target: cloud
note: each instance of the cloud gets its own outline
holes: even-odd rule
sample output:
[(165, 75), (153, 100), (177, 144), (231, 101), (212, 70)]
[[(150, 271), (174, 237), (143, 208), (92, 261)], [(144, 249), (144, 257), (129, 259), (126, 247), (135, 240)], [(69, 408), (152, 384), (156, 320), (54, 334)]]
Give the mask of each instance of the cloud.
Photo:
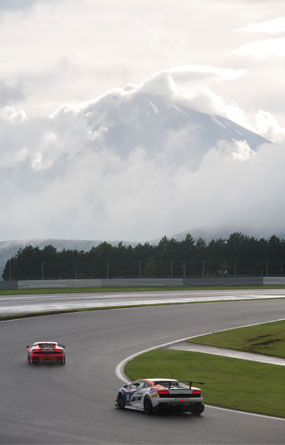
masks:
[(270, 140), (274, 142), (279, 143), (285, 140), (285, 128), (281, 127), (275, 117), (270, 113), (263, 110), (259, 110), (256, 114), (255, 117), (257, 128), (258, 133), (262, 135)]
[(246, 162), (252, 160), (256, 155), (256, 151), (252, 150), (248, 143), (244, 140), (240, 140), (238, 141), (234, 141), (230, 143), (223, 141), (222, 141), (218, 144), (218, 148), (224, 153), (228, 153), (228, 157), (229, 155), (233, 160), (241, 162)]
[[(258, 25), (284, 15), (284, 1), (262, 2), (262, 8), (257, 1), (244, 1), (238, 0), (213, 2), (206, 0), (200, 2), (181, 0), (178, 9), (173, 2), (143, 0), (125, 0), (122, 5), (116, 0), (96, 1), (92, 0), (20, 1), (7, 0), (2, 2), (0, 35), (1, 49), (0, 54), (1, 76), (10, 86), (20, 82), (26, 93), (25, 110), (34, 115), (51, 112), (63, 102), (80, 102), (101, 95), (112, 88), (142, 82), (154, 72), (165, 71), (169, 66), (174, 81), (187, 89), (190, 82), (208, 82), (208, 88), (224, 98), (228, 105), (239, 103), (244, 110), (266, 109), (266, 103), (274, 90), (284, 91), (283, 72), (279, 56), (272, 58), (269, 72), (267, 58), (239, 57), (232, 51), (257, 39), (257, 33), (235, 31), (251, 25), (254, 20)], [(264, 82), (263, 96), (255, 93)], [(264, 37), (282, 37), (280, 33)], [(280, 116), (284, 121), (284, 112), (280, 111)], [(8, 13), (6, 9), (18, 7)], [(275, 108), (268, 111), (276, 112)]]
[[(12, 200), (6, 205), (1, 224), (1, 233), (8, 237), (45, 237), (50, 236), (64, 238), (145, 240), (189, 229), (204, 227), (211, 229), (226, 225), (236, 229), (246, 229), (265, 234), (284, 231), (283, 168), (285, 157), (285, 144), (279, 146), (266, 145), (254, 157), (248, 156), (250, 150), (246, 146), (239, 151), (235, 145), (233, 151), (224, 147), (215, 147), (206, 154), (197, 171), (193, 172), (182, 165), (178, 166), (164, 165), (156, 159), (149, 159), (144, 150), (136, 147), (124, 161), (112, 151), (106, 151), (99, 153), (86, 153), (63, 177), (59, 178), (41, 190), (34, 190), (23, 195), (14, 195)], [(246, 155), (242, 162), (235, 153)], [(21, 219), (12, 218), (15, 213), (15, 207)]]
[[(284, 48), (285, 44), (285, 36), (278, 37), (269, 39), (265, 39), (252, 42), (248, 42), (239, 47), (235, 52), (236, 54), (244, 56), (248, 55), (252, 55), (259, 58), (262, 58), (270, 56), (285, 56), (285, 52)], [(245, 33), (273, 34), (285, 33), (285, 16), (279, 17), (273, 19), (255, 23), (252, 23), (244, 27), (237, 29), (237, 31)]]
[(186, 66), (184, 67), (177, 67), (159, 72), (152, 75), (147, 81), (140, 85), (138, 90), (132, 91), (142, 91), (148, 93), (159, 94), (177, 102), (205, 113), (222, 115), (242, 125), (246, 125), (244, 111), (235, 103), (227, 103), (222, 96), (217, 94), (214, 90), (209, 87), (209, 84), (213, 79), (215, 84), (226, 80), (231, 81), (245, 75), (246, 70), (237, 70), (206, 66)]
[[(211, 229), (227, 225), (236, 230), (248, 230), (260, 234), (282, 233), (284, 227), (283, 168), (285, 157), (285, 144), (265, 144), (256, 151), (242, 138), (230, 141), (220, 140), (202, 152), (200, 146), (190, 145), (194, 130), (183, 106), (205, 101), (201, 106), (211, 108), (213, 100), (209, 97), (196, 94), (195, 99), (184, 96), (184, 90), (177, 87), (170, 73), (160, 74), (141, 85), (114, 90), (89, 103), (63, 107), (51, 117), (30, 118), (15, 110), (5, 108), (0, 117), (1, 150), (0, 187), (1, 222), (0, 227), (2, 239), (33, 238), (71, 238), (113, 240), (147, 240), (201, 227)], [(186, 122), (185, 126), (169, 128), (166, 134), (156, 128), (171, 111), (170, 117), (177, 116)], [(271, 116), (261, 111), (258, 115), (260, 128), (267, 127), (273, 135), (276, 130), (276, 123)], [(230, 124), (213, 115), (209, 121), (225, 132)], [(143, 123), (155, 120), (156, 133), (146, 134), (148, 146), (143, 138), (147, 128), (151, 133), (151, 126)], [(134, 138), (125, 130), (134, 131)], [(191, 165), (196, 155), (195, 168)], [(120, 119), (118, 127), (113, 126)]]
[(247, 70), (243, 69), (221, 68), (221, 67), (202, 65), (194, 66), (184, 66), (171, 68), (165, 71), (171, 74), (176, 81), (200, 81), (208, 81), (213, 79), (218, 82), (222, 82), (226, 80), (234, 80), (240, 78), (246, 74)]
[(0, 11), (6, 11), (17, 10), (26, 9), (31, 7), (39, 0), (1, 0), (0, 5)]
[(285, 32), (285, 17), (278, 17), (273, 19), (257, 23), (253, 23), (244, 27), (238, 29), (237, 31), (243, 32), (264, 33), (278, 33)]
[(42, 3), (43, 4), (52, 2), (52, 0), (1, 0), (0, 5), (0, 12), (3, 11), (16, 11), (27, 10), (38, 4)]
[(2, 80), (0, 78), (0, 108), (9, 104), (12, 103), (14, 104), (15, 102), (23, 100), (25, 96), (23, 89), (21, 85), (16, 85), (12, 86), (7, 84)]
[(285, 55), (285, 37), (278, 38), (270, 39), (248, 43), (243, 45), (234, 52), (237, 54), (243, 56), (249, 56), (247, 55), (263, 58), (267, 56), (271, 56), (284, 57)]

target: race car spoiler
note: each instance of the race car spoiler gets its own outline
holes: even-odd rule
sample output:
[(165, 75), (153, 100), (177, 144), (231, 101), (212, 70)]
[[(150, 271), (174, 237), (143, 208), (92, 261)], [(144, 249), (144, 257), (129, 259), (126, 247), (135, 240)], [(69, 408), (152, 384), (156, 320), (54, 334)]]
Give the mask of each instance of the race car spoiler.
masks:
[[(61, 344), (53, 345), (49, 345), (48, 347), (48, 344), (43, 343), (38, 346), (42, 348), (42, 345), (46, 345), (45, 346), (47, 345), (47, 348), (50, 349), (50, 348), (53, 349), (56, 347), (66, 348), (66, 346)], [(26, 345), (26, 348), (30, 348), (32, 346)]]
[[(180, 383), (184, 383), (190, 386), (189, 387), (191, 390), (192, 384), (195, 384), (204, 385), (204, 382), (185, 381), (181, 381), (183, 380), (179, 381)], [(173, 388), (177, 382), (175, 381), (171, 382), (171, 381), (169, 382), (163, 382), (163, 386), (168, 386), (170, 390), (172, 386)]]
[(182, 383), (183, 383), (189, 384), (190, 390), (192, 386), (192, 384), (194, 384), (204, 385), (204, 382), (187, 381), (182, 381)]

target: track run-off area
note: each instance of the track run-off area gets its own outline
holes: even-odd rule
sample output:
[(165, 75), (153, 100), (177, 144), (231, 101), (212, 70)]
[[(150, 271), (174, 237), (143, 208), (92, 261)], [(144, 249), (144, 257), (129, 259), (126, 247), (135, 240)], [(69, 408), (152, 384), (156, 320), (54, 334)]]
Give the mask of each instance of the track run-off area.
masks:
[[(1, 385), (0, 424), (0, 444), (200, 444), (283, 444), (285, 420), (228, 410), (207, 406), (203, 415), (197, 419), (188, 414), (147, 416), (142, 413), (115, 409), (114, 404), (116, 391), (123, 384), (116, 373), (116, 368), (125, 358), (144, 350), (181, 339), (219, 330), (272, 321), (284, 318), (285, 308), (284, 291), (266, 290), (256, 291), (210, 291), (209, 297), (217, 297), (212, 292), (223, 294), (227, 292), (230, 297), (237, 292), (239, 298), (245, 301), (216, 302), (144, 307), (136, 307), (43, 316), (0, 322), (0, 377)], [(66, 345), (67, 362), (65, 366), (28, 366), (25, 346), (40, 340), (54, 340)], [(248, 296), (253, 294), (258, 298), (268, 298), (272, 295), (274, 299), (249, 300)], [(33, 296), (16, 296), (25, 299)], [(141, 292), (136, 298), (142, 298)], [(64, 298), (71, 298), (69, 293)], [(45, 300), (48, 295), (41, 295)]]
[(0, 295), (0, 316), (5, 315), (51, 311), (69, 310), (127, 306), (180, 303), (192, 303), (222, 301), (232, 301), (245, 300), (285, 298), (285, 289), (249, 289), (245, 290), (237, 289), (225, 290), (178, 290), (156, 291), (100, 292), (53, 293), (47, 294), (46, 293), (14, 295)]

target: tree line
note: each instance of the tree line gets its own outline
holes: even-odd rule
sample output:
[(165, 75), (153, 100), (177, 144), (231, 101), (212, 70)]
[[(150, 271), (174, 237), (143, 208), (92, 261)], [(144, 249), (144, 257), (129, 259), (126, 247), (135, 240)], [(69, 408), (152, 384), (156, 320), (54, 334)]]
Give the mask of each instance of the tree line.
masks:
[(53, 245), (48, 245), (41, 249), (30, 245), (20, 249), (6, 263), (2, 277), (5, 280), (62, 279), (126, 278), (180, 278), (240, 276), (275, 276), (285, 274), (285, 241), (274, 235), (268, 239), (249, 236), (235, 231), (227, 239), (223, 238), (214, 239), (208, 242), (201, 238), (195, 239), (188, 233), (182, 241), (171, 238), (163, 237), (155, 246), (149, 243), (139, 244), (135, 246), (125, 245), (121, 242), (114, 246), (104, 241), (96, 247), (92, 247), (89, 251), (64, 249), (59, 251)]

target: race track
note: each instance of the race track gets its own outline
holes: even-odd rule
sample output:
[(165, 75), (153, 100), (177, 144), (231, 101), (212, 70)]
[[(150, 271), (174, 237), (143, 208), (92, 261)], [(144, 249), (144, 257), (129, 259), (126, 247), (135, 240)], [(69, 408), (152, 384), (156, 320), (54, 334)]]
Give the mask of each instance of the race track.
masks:
[(233, 288), (229, 290), (177, 290), (157, 291), (159, 290), (138, 292), (131, 290), (127, 292), (99, 292), (57, 293), (45, 294), (45, 293), (21, 295), (0, 295), (0, 315), (8, 315), (26, 313), (33, 313), (41, 311), (68, 310), (83, 308), (87, 309), (94, 308), (145, 305), (167, 303), (175, 303), (217, 301), (234, 301), (243, 300), (285, 298), (285, 289), (254, 289), (242, 290)]
[[(41, 317), (4, 322), (0, 322), (0, 368), (1, 394), (0, 417), (0, 444), (208, 444), (284, 444), (284, 420), (206, 407), (204, 415), (199, 418), (192, 418), (189, 414), (166, 416), (159, 415), (147, 416), (142, 413), (115, 409), (114, 400), (117, 388), (122, 385), (115, 373), (116, 365), (126, 357), (139, 351), (170, 341), (211, 331), (284, 318), (285, 310), (285, 300), (275, 300), (179, 305), (108, 310)], [(67, 346), (67, 366), (27, 366), (25, 345), (37, 340), (58, 340)]]

